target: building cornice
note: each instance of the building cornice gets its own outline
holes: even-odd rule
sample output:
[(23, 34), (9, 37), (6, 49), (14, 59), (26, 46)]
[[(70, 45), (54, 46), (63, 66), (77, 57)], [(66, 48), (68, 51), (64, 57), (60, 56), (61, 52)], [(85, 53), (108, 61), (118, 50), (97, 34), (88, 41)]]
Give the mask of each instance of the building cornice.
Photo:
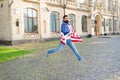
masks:
[[(89, 12), (91, 11), (88, 9), (76, 8), (78, 7), (74, 8), (76, 7), (72, 7), (68, 6), (67, 8), (66, 6), (66, 9), (78, 11), (82, 11)], [(50, 6), (62, 8), (65, 7), (61, 4), (55, 4), (46, 2), (47, 5)]]
[(27, 2), (39, 4), (40, 2), (40, 0), (23, 0), (21, 1)]

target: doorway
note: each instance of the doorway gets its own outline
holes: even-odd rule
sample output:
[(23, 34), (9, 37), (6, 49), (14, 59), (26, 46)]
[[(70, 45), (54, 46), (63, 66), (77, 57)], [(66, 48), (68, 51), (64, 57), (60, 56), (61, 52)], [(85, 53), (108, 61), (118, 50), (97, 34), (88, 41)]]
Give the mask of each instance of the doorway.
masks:
[(100, 34), (100, 29), (101, 21), (99, 16), (96, 16), (95, 19), (95, 26), (94, 30), (95, 32), (95, 36), (99, 36)]

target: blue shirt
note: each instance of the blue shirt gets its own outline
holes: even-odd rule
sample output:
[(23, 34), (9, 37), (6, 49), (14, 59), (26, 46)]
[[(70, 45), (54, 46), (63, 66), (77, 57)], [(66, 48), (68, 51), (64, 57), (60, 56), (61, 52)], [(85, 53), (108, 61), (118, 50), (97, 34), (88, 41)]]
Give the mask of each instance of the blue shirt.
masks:
[(61, 27), (61, 32), (65, 35), (69, 33), (70, 32), (70, 28), (69, 30), (68, 24), (63, 21)]

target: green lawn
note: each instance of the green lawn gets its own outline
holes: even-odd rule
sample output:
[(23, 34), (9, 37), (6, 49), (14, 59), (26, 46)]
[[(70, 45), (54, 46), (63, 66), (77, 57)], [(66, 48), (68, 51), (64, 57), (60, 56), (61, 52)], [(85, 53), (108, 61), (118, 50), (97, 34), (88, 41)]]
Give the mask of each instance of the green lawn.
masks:
[(11, 48), (0, 46), (0, 62), (2, 62), (16, 58), (20, 56), (24, 56), (22, 55), (33, 53), (33, 51), (31, 50), (23, 50), (12, 48)]

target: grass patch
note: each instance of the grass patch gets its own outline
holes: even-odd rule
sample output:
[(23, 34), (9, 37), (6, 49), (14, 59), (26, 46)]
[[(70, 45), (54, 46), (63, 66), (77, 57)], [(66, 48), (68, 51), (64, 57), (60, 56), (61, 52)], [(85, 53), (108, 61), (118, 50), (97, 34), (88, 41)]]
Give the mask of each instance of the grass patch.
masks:
[(0, 46), (0, 62), (4, 62), (9, 60), (14, 59), (20, 56), (22, 56), (26, 54), (29, 54), (34, 52), (34, 50), (23, 50), (11, 48)]

